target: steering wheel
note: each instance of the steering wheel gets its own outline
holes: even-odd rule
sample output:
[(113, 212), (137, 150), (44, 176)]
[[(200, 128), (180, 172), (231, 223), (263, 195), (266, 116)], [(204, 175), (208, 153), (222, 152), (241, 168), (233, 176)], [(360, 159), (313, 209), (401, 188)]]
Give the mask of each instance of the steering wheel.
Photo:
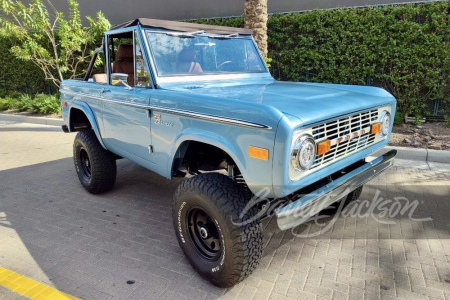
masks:
[(233, 61), (226, 61), (222, 62), (221, 64), (219, 64), (217, 68), (220, 70), (223, 70), (223, 66), (228, 65), (233, 63)]

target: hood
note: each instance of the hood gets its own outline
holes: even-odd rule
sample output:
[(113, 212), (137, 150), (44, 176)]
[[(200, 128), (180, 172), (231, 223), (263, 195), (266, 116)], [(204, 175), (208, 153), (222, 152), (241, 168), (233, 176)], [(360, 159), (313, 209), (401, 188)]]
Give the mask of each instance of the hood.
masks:
[(223, 99), (223, 101), (232, 100), (260, 105), (273, 107), (281, 112), (295, 117), (299, 119), (305, 124), (313, 123), (346, 114), (391, 103), (396, 100), (391, 94), (381, 88), (362, 86), (341, 85), (335, 84), (306, 83), (270, 81), (261, 83), (261, 80), (257, 81), (248, 81), (243, 80), (238, 82), (228, 82), (194, 83), (162, 86), (163, 89), (181, 91), (185, 93), (207, 97), (214, 97)]

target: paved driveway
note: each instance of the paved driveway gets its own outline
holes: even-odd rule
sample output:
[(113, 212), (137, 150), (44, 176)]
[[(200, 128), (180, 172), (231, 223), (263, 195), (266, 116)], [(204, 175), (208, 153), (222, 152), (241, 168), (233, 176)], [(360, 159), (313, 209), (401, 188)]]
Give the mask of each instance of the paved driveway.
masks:
[[(202, 280), (185, 260), (175, 238), (170, 211), (172, 195), (179, 181), (168, 181), (126, 160), (118, 160), (118, 177), (114, 191), (98, 196), (89, 195), (80, 185), (71, 159), (74, 134), (65, 134), (55, 127), (2, 122), (0, 126), (0, 266), (77, 297), (87, 299), (187, 299), (209, 299), (221, 297), (228, 299), (387, 299), (391, 298), (414, 299), (450, 299), (450, 172), (395, 167), (365, 186), (361, 199), (382, 204), (383, 199), (391, 201), (372, 209), (358, 203), (337, 215), (332, 209), (321, 215), (323, 227), (311, 222), (292, 231), (279, 232), (273, 219), (264, 220), (266, 249), (260, 266), (248, 279), (231, 289), (219, 289)], [(0, 299), (18, 299), (22, 296), (0, 286)], [(322, 228), (323, 234), (314, 236)]]

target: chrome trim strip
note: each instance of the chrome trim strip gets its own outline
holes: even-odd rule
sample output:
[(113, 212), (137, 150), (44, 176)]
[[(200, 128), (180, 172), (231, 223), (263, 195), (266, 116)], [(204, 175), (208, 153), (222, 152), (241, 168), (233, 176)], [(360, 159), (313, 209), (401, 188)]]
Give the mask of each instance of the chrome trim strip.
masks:
[(93, 96), (88, 94), (72, 92), (70, 91), (60, 90), (61, 95), (62, 94), (65, 94), (73, 96), (78, 96), (90, 98), (96, 100), (105, 100), (99, 97)]
[(65, 94), (75, 96), (86, 97), (92, 99), (101, 101), (114, 104), (118, 104), (127, 106), (139, 108), (144, 109), (149, 109), (149, 106), (145, 105), (137, 104), (129, 102), (113, 100), (110, 100), (105, 98), (93, 96), (88, 94), (71, 92), (69, 91), (61, 91), (62, 94)]
[(219, 122), (232, 124), (249, 127), (256, 128), (271, 130), (272, 127), (265, 125), (257, 123), (245, 121), (237, 119), (226, 118), (218, 116), (203, 114), (188, 111), (180, 110), (176, 110), (155, 106), (149, 106), (149, 109), (167, 113), (175, 114), (190, 117), (208, 120), (213, 121), (217, 121)]
[(322, 187), (275, 211), (278, 226), (282, 230), (290, 229), (306, 222), (312, 217), (322, 210), (350, 193), (367, 182), (376, 177), (393, 165), (394, 159), (398, 150), (392, 150), (387, 153), (369, 162)]
[(175, 110), (167, 108), (156, 106), (152, 106), (136, 104), (128, 102), (112, 100), (107, 99), (86, 94), (82, 93), (78, 93), (67, 91), (62, 90), (61, 93), (73, 96), (86, 97), (91, 99), (98, 100), (110, 103), (122, 105), (144, 109), (150, 110), (154, 110), (166, 113), (174, 114), (184, 116), (218, 122), (225, 123), (242, 126), (261, 129), (270, 130), (273, 128), (266, 125), (261, 124), (237, 119), (227, 118), (211, 115), (198, 113), (182, 110)]
[(233, 73), (217, 75), (213, 74), (207, 75), (186, 75), (162, 77), (160, 75), (158, 78), (158, 84), (179, 83), (196, 82), (200, 82), (221, 81), (228, 80), (251, 79), (273, 79), (269, 72), (259, 73)]

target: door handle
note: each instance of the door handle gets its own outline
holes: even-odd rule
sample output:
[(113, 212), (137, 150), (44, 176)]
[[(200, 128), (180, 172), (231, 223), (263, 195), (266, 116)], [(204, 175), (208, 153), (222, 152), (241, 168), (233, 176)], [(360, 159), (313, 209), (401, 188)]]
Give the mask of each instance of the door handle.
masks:
[(101, 94), (103, 94), (107, 92), (110, 92), (110, 89), (102, 88), (100, 91)]

